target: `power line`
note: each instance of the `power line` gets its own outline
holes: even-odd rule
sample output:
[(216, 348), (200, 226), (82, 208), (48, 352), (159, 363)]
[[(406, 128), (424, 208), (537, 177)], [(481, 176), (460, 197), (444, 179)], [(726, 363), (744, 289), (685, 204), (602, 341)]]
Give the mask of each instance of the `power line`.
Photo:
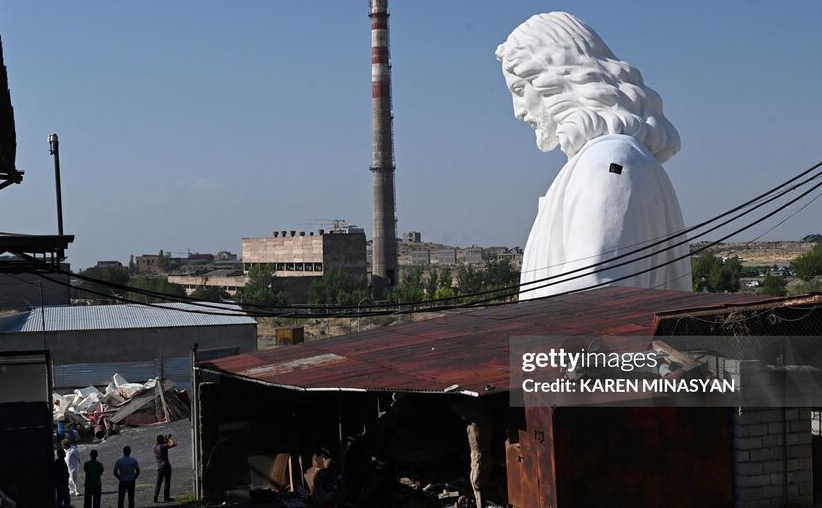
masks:
[[(248, 307), (259, 309), (279, 309), (291, 312), (264, 312), (257, 310), (252, 314), (262, 317), (320, 317), (341, 316), (346, 317), (387, 315), (401, 313), (428, 312), (474, 307), (511, 296), (508, 292), (561, 277), (568, 278), (525, 290), (530, 291), (556, 284), (568, 282), (591, 274), (625, 265), (660, 253), (688, 242), (687, 238), (674, 245), (628, 261), (583, 274), (567, 276), (592, 268), (638, 253), (688, 233), (756, 203), (753, 207), (694, 237), (698, 238), (732, 222), (781, 197), (807, 184), (822, 175), (819, 173), (767, 199), (765, 197), (794, 182), (822, 166), (820, 162), (796, 176), (750, 200), (709, 220), (657, 240), (645, 246), (581, 268), (526, 283), (445, 298), (396, 304), (391, 303), (361, 306), (309, 305), (302, 306), (286, 305), (253, 305)], [(208, 309), (225, 310), (218, 305), (192, 298), (117, 284), (58, 269), (57, 271), (102, 286), (175, 302), (183, 302)], [(765, 216), (730, 234), (695, 251), (700, 252), (767, 219), (805, 196), (820, 186), (820, 183)], [(587, 287), (557, 294), (553, 296), (599, 287), (657, 269), (690, 256), (690, 254), (635, 273)], [(69, 284), (67, 286), (128, 303), (145, 304), (128, 298), (97, 292), (85, 287)], [(395, 305), (422, 306), (426, 308), (394, 311)], [(465, 299), (489, 295), (496, 295), (482, 300), (465, 302)], [(811, 203), (808, 203), (777, 225), (782, 224)], [(464, 302), (437, 306), (433, 304), (451, 301)], [(306, 312), (325, 308), (325, 312)], [(329, 313), (329, 307), (341, 312)], [(62, 282), (46, 278), (54, 283), (63, 284)], [(210, 313), (191, 309), (190, 312)], [(357, 308), (357, 313), (345, 312)]]

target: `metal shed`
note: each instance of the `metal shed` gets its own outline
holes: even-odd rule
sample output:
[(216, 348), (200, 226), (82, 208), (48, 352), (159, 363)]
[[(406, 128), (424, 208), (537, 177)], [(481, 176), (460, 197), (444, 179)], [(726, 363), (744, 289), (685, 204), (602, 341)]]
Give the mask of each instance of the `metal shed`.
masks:
[[(648, 507), (664, 499), (669, 506), (692, 506), (709, 499), (730, 505), (733, 499), (732, 421), (728, 409), (634, 408), (510, 408), (507, 395), (512, 388), (508, 338), (519, 336), (537, 336), (560, 341), (569, 337), (608, 336), (620, 351), (647, 349), (659, 324), (658, 313), (711, 309), (716, 315), (763, 300), (756, 297), (625, 288), (605, 288), (571, 295), (483, 309), (430, 320), (199, 363), (200, 417), (198, 448), (202, 491), (213, 502), (225, 498), (227, 492), (252, 484), (259, 475), (259, 457), (285, 454), (306, 465), (317, 448), (328, 449), (350, 472), (362, 445), (407, 474), (434, 481), (431, 468), (421, 472), (421, 463), (437, 464), (443, 475), (456, 471), (443, 465), (452, 457), (465, 468), (469, 451), (465, 427), (477, 419), (487, 419), (498, 481), (504, 500), (513, 506), (587, 506), (610, 498)], [(374, 486), (351, 480), (354, 486), (341, 495), (357, 496)], [(674, 453), (682, 458), (676, 465), (667, 465), (664, 456)], [(574, 465), (588, 464), (593, 478)], [(394, 416), (391, 425), (381, 424), (387, 414)], [(597, 489), (591, 489), (584, 480), (597, 481)], [(594, 436), (595, 429), (608, 431)]]

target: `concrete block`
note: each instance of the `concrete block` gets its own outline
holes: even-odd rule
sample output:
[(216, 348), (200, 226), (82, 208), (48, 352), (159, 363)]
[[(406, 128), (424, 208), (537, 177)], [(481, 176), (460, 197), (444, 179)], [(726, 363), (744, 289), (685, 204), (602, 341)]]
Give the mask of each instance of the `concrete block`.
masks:
[(769, 460), (776, 460), (780, 461), (785, 458), (785, 449), (781, 446), (774, 446), (776, 447), (771, 447), (767, 449), (769, 452)]
[(783, 488), (781, 484), (779, 485), (771, 485), (762, 487), (762, 497), (767, 499), (780, 498), (783, 496)]
[(736, 449), (734, 451), (734, 461), (737, 462), (746, 462), (750, 460), (750, 452), (748, 451)]
[(743, 488), (754, 487), (762, 487), (770, 485), (770, 475), (763, 475), (759, 475), (741, 476), (737, 476), (735, 480), (738, 486)]
[(811, 446), (807, 445), (797, 445), (788, 447), (787, 454), (788, 458), (795, 458), (812, 457), (812, 451)]
[(813, 493), (813, 483), (812, 481), (810, 482), (800, 482), (799, 485), (799, 492), (802, 496), (810, 494), (811, 496)]
[(787, 464), (787, 470), (790, 472), (800, 470), (800, 459), (794, 458), (792, 459), (788, 459)]
[(813, 468), (813, 462), (812, 457), (805, 457), (797, 459), (799, 460), (799, 469), (805, 469), (812, 470)]
[(759, 500), (763, 499), (762, 487), (743, 487), (736, 489), (737, 496), (738, 500), (743, 501), (752, 501)]
[(743, 425), (747, 425), (755, 423), (759, 423), (761, 420), (761, 411), (759, 410), (743, 408), (743, 411), (741, 415), (735, 411), (733, 420), (735, 424)]
[(775, 435), (769, 435), (763, 436), (763, 447), (781, 446), (783, 440), (781, 434), (777, 434)]
[(800, 471), (788, 472), (788, 483), (795, 483), (812, 481), (812, 470), (798, 470)]
[(770, 453), (770, 448), (761, 448), (754, 450), (750, 450), (751, 461), (765, 461), (772, 460)]
[[(773, 460), (762, 463), (762, 473), (770, 474), (771, 473), (777, 473), (782, 471), (783, 467), (782, 461)], [(799, 459), (792, 459), (795, 460)]]
[(786, 419), (791, 420), (796, 420), (800, 418), (800, 410), (797, 408), (789, 408), (785, 410), (786, 415)]
[[(789, 446), (798, 444), (799, 442), (799, 435), (801, 434), (796, 433), (786, 434), (786, 442)], [(808, 435), (810, 439), (810, 434), (808, 434)]]
[[(768, 424), (768, 433), (774, 435), (783, 434), (783, 425), (781, 421), (779, 422), (772, 422)], [(791, 422), (786, 422), (785, 429), (789, 428), (789, 423)]]
[(773, 473), (769, 475), (769, 480), (768, 484), (771, 485), (777, 485), (781, 486), (784, 482), (784, 475), (781, 473)]
[(810, 414), (809, 416), (809, 412), (806, 417), (802, 419), (789, 421), (789, 428), (791, 432), (805, 432), (810, 433), (811, 429)]
[(736, 443), (734, 443), (736, 449), (741, 450), (751, 450), (758, 449), (762, 447), (762, 438), (757, 436), (758, 437), (749, 437), (738, 439)]
[[(735, 475), (745, 475), (746, 477), (756, 475), (760, 475), (764, 473), (763, 468), (763, 462), (744, 462), (742, 463), (734, 464), (733, 470)], [(753, 487), (754, 483), (749, 483), (748, 485)], [(744, 481), (748, 481), (747, 477)]]
[(812, 434), (809, 432), (803, 432), (801, 433), (788, 435), (791, 436), (797, 436), (798, 444), (803, 445), (810, 445), (812, 441)]
[(769, 427), (769, 424), (763, 423), (759, 423), (761, 424), (756, 424), (748, 426), (749, 436), (763, 436), (770, 433), (773, 433)]

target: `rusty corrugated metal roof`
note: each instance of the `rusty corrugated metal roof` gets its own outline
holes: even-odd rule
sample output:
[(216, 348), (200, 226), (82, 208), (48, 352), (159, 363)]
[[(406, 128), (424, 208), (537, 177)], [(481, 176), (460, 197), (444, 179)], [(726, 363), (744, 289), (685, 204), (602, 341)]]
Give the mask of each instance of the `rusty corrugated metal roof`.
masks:
[(657, 312), (759, 302), (759, 298), (743, 295), (698, 293), (617, 287), (610, 287), (570, 295), (495, 307), (423, 321), (372, 330), (364, 332), (199, 363), (200, 368), (275, 386), (308, 390), (352, 390), (441, 392), (452, 385), (459, 385), (459, 391), (480, 395), (510, 389), (509, 338), (519, 336), (544, 336), (561, 342), (568, 336), (612, 336), (621, 350), (642, 350), (649, 344)]

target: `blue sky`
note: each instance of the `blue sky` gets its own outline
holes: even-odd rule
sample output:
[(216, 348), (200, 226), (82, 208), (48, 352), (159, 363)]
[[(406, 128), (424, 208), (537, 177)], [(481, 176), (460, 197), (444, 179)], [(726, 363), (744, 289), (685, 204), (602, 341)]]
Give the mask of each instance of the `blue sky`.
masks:
[[(371, 229), (370, 38), (367, 1), (316, 0), (312, 2), (175, 0), (134, 2), (13, 0), (0, 3), (0, 27), (17, 125), (18, 167), (27, 170), (23, 184), (0, 190), (0, 232), (56, 233), (53, 169), (46, 136), (55, 131), (60, 137), (65, 231), (77, 236), (67, 255), (75, 270), (108, 258), (126, 262), (131, 253), (240, 251), (241, 238), (263, 236), (275, 230), (312, 230), (316, 219), (344, 219)], [(821, 1), (569, 2), (462, 0), (395, 0), (390, 4), (394, 110), (398, 232), (421, 230), (424, 239), (454, 245), (524, 245), (541, 196), (564, 163), (564, 154), (538, 152), (531, 128), (513, 118), (510, 99), (493, 51), (511, 30), (534, 13), (562, 10), (572, 12), (596, 30), (619, 57), (634, 64), (663, 99), (666, 115), (681, 133), (683, 149), (665, 165), (678, 194), (687, 225), (699, 222), (753, 196), (822, 160), (822, 72)], [(822, 231), (822, 204), (815, 203), (764, 238), (793, 239)], [(773, 220), (739, 238), (751, 239), (775, 224)]]

